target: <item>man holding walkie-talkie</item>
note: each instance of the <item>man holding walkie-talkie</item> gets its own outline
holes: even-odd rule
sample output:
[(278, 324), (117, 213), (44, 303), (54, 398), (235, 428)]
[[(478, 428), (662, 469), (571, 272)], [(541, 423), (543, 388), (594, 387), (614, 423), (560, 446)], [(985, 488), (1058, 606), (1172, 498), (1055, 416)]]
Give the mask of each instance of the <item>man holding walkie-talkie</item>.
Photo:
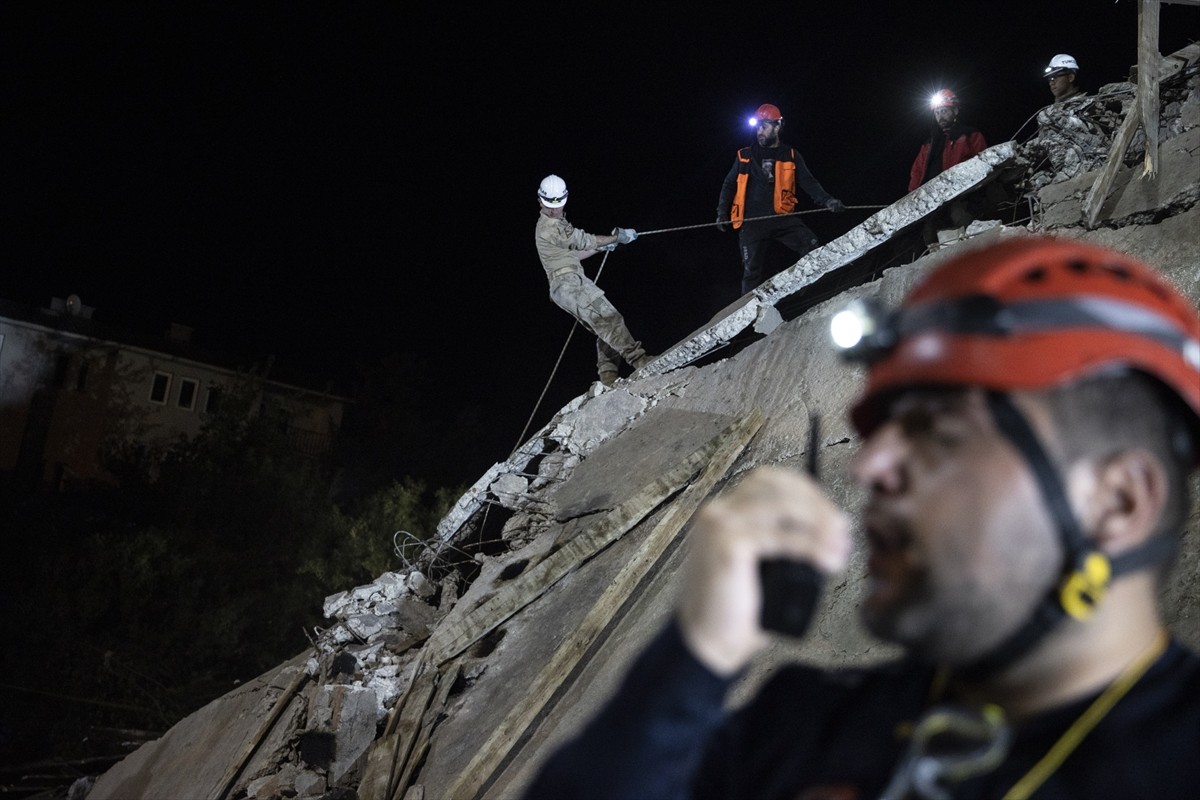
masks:
[[(867, 389), (850, 414), (862, 438), (850, 471), (868, 496), (861, 523), (870, 554), (861, 618), (871, 633), (903, 646), (906, 657), (878, 666), (833, 671), (798, 664), (779, 669), (747, 704), (732, 712), (724, 706), (729, 688), (771, 636), (763, 601), (763, 564), (791, 560), (816, 577), (844, 570), (851, 550), (850, 521), (809, 475), (778, 467), (759, 468), (701, 510), (694, 520), (679, 612), (633, 665), (617, 694), (578, 736), (550, 756), (526, 798), (719, 798), (723, 800), (853, 800), (915, 798), (1193, 798), (1200, 788), (1200, 657), (1170, 635), (1156, 603), (1189, 511), (1188, 474), (1200, 464), (1200, 313), (1152, 268), (1118, 252), (1066, 239), (1021, 235), (964, 252), (934, 268), (894, 313), (866, 317), (846, 352), (868, 364)], [(819, 579), (782, 594), (814, 598)]]

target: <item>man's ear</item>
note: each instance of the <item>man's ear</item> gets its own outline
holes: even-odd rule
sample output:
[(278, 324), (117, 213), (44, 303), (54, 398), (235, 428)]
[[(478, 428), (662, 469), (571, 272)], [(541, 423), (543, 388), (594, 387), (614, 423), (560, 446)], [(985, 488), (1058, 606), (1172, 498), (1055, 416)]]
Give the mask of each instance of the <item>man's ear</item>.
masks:
[(1111, 556), (1118, 555), (1140, 544), (1156, 532), (1165, 509), (1169, 492), (1167, 474), (1161, 462), (1149, 451), (1143, 448), (1131, 448), (1112, 455), (1097, 466), (1091, 501), (1094, 505), (1086, 515), (1091, 518), (1093, 536), (1098, 545)]

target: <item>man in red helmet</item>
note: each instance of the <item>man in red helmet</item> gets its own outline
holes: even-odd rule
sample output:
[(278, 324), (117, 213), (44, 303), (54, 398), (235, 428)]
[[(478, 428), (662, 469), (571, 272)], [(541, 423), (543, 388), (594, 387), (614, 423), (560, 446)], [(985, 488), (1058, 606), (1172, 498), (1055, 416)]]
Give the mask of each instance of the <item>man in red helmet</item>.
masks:
[(741, 291), (744, 295), (771, 277), (767, 268), (768, 242), (779, 242), (800, 258), (819, 245), (817, 237), (799, 216), (792, 216), (797, 207), (797, 188), (802, 189), (815, 204), (835, 212), (845, 211), (844, 203), (829, 194), (813, 176), (800, 153), (780, 139), (784, 124), (780, 110), (773, 104), (762, 104), (750, 121), (756, 132), (756, 143), (737, 151), (733, 165), (723, 181), (717, 204), (717, 225), (719, 230), (728, 230), (730, 226), (739, 231), (739, 244), (743, 267)]
[(850, 472), (868, 496), (861, 523), (869, 551), (861, 619), (873, 634), (904, 647), (905, 657), (875, 666), (836, 670), (800, 665), (780, 667), (749, 702), (730, 712), (724, 706), (728, 690), (770, 638), (761, 627), (760, 562), (787, 557), (829, 576), (845, 568), (851, 547), (847, 516), (812, 479), (782, 467), (760, 467), (700, 511), (692, 527), (679, 611), (633, 666), (615, 697), (580, 734), (549, 759), (527, 797), (804, 798), (1193, 798), (1200, 781), (1200, 657), (1169, 634), (1156, 602), (1189, 512), (1188, 476), (1200, 462), (1200, 317), (1195, 306), (1151, 268), (1110, 249), (1044, 236), (1020, 236), (965, 251), (928, 274), (895, 313), (882, 317), (848, 353), (868, 362), (868, 386), (850, 416), (863, 438)]
[(934, 124), (929, 140), (922, 144), (911, 166), (908, 192), (912, 191), (944, 170), (971, 158), (987, 148), (985, 137), (975, 128), (960, 122), (959, 100), (953, 90), (943, 89), (933, 95), (930, 103)]
[[(961, 123), (958, 97), (952, 90), (942, 89), (934, 94), (930, 102), (934, 123), (930, 138), (922, 144), (910, 168), (909, 192), (913, 191), (943, 171), (973, 157), (988, 147), (985, 138), (977, 128)], [(926, 246), (938, 244), (938, 230), (962, 228), (985, 213), (990, 203), (993, 207), (1000, 199), (996, 194), (999, 185), (993, 182), (984, 192), (953, 200), (927, 217), (922, 226), (923, 240)]]

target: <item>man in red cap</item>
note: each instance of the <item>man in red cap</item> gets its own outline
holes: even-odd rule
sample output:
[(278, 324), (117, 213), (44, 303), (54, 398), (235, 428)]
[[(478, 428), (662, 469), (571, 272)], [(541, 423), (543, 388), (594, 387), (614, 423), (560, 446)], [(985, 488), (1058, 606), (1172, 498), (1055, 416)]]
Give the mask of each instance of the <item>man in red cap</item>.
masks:
[(944, 170), (973, 157), (988, 147), (985, 138), (976, 128), (959, 122), (959, 101), (953, 90), (943, 89), (935, 93), (930, 102), (934, 125), (929, 139), (922, 144), (910, 170), (909, 193)]
[(770, 639), (763, 627), (759, 564), (788, 558), (830, 577), (846, 568), (852, 545), (849, 518), (812, 478), (781, 466), (760, 467), (701, 509), (693, 523), (677, 613), (636, 662), (612, 702), (544, 765), (526, 797), (865, 800), (869, 798), (1194, 798), (1200, 777), (1200, 656), (1170, 634), (1158, 602), (1189, 515), (1189, 473), (1200, 465), (1200, 320), (1196, 307), (1154, 269), (1117, 251), (1058, 237), (1021, 235), (965, 250), (924, 277), (896, 312), (876, 315), (846, 352), (868, 364), (866, 389), (850, 416), (862, 439), (849, 471), (866, 496), (861, 529), (869, 552), (860, 616), (872, 634), (903, 647), (904, 657), (854, 670), (782, 665), (747, 703), (728, 711), (726, 693)]
[(811, 173), (800, 153), (780, 139), (784, 123), (779, 107), (763, 103), (749, 121), (756, 131), (756, 143), (737, 151), (734, 163), (724, 180), (718, 199), (716, 216), (718, 229), (725, 231), (731, 226), (738, 231), (743, 270), (741, 293), (746, 294), (770, 277), (766, 269), (767, 242), (779, 242), (801, 258), (818, 245), (817, 237), (799, 217), (792, 215), (797, 206), (797, 188), (802, 189), (814, 203), (835, 212), (844, 211), (845, 205), (826, 191)]

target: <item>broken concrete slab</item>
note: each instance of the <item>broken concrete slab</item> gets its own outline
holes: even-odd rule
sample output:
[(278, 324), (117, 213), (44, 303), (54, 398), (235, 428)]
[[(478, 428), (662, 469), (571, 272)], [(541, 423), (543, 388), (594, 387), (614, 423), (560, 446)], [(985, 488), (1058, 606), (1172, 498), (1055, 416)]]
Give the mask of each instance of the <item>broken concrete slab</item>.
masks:
[[(728, 486), (757, 464), (801, 465), (806, 461), (809, 413), (821, 414), (824, 434), (819, 449), (823, 483), (834, 500), (852, 513), (863, 506), (863, 493), (844, 474), (858, 442), (845, 417), (862, 384), (862, 370), (842, 362), (826, 341), (829, 319), (849, 298), (874, 297), (893, 306), (929, 269), (967, 247), (1028, 231), (1000, 226), (974, 232), (913, 263), (885, 270), (881, 278), (813, 307), (722, 360), (628, 380), (613, 389), (592, 389), (560, 410), (551, 423), (472, 489), (471, 498), (457, 506), (445, 547), (463, 547), (480, 519), (473, 512), (496, 496), (493, 486), (502, 475), (531, 476), (523, 506), (514, 510), (525, 532), (503, 552), (479, 553), (458, 572), (422, 571), (442, 587), (438, 612), (458, 626), (542, 562), (584, 537), (604, 513), (594, 513), (560, 522), (542, 511), (556, 491), (574, 498), (581, 513), (626, 499), (635, 488), (621, 486), (621, 464), (640, 464), (638, 474), (651, 472), (652, 453), (680, 448), (691, 434), (686, 420), (734, 419), (753, 407), (764, 410), (767, 421), (728, 472)], [(648, 536), (670, 514), (679, 495), (673, 495), (626, 532), (554, 581), (530, 603), (493, 626), (444, 666), (459, 678), (431, 684), (440, 673), (421, 671), (438, 643), (401, 642), (386, 631), (365, 644), (353, 638), (321, 655), (308, 673), (329, 685), (358, 685), (377, 694), (376, 715), (389, 708), (388, 729), (368, 750), (387, 789), (389, 755), (402, 749), (405, 786), (386, 798), (444, 797), (483, 746), (499, 737), (509, 744), (504, 722), (562, 647), (572, 647), (595, 604), (637, 559)], [(681, 531), (680, 545), (667, 552), (622, 608), (620, 621), (594, 641), (552, 706), (520, 732), (504, 772), (480, 794), (485, 798), (513, 798), (552, 747), (586, 720), (607, 697), (631, 660), (672, 613), (688, 531)], [(864, 556), (860, 547), (845, 574), (829, 584), (809, 636), (799, 643), (779, 643), (734, 686), (735, 703), (783, 661), (803, 660), (826, 664), (860, 664), (893, 656), (896, 650), (871, 638), (855, 621), (863, 590)], [(1088, 231), (1070, 225), (1054, 232), (1114, 246), (1152, 263), (1193, 298), (1200, 300), (1200, 208), (1170, 208), (1152, 223)], [(1191, 516), (1182, 546), (1181, 565), (1163, 594), (1172, 630), (1185, 642), (1200, 647), (1200, 618), (1192, 612), (1200, 589), (1200, 509)], [(588, 410), (587, 405), (618, 390), (645, 402), (643, 411), (628, 419)], [(601, 416), (608, 418), (615, 430), (581, 437), (586, 452), (573, 453), (549, 435), (555, 428), (575, 432)], [(256, 761), (244, 780), (257, 780), (298, 762), (283, 749), (275, 749), (271, 765)], [(397, 613), (390, 603), (364, 590), (354, 601), (376, 613)], [(355, 767), (333, 791), (360, 792), (363, 800), (384, 797), (365, 784), (354, 787)], [(329, 669), (333, 658), (352, 654), (353, 666), (338, 672)], [(303, 715), (289, 715), (293, 736), (309, 723)], [(337, 628), (322, 635), (320, 648), (331, 642)], [(768, 308), (753, 294), (741, 301)], [(345, 604), (333, 604), (339, 614), (351, 611)], [(231, 728), (233, 737), (252, 734)]]
[(356, 685), (325, 685), (318, 688), (309, 711), (306, 730), (332, 733), (334, 744), (332, 761), (326, 766), (329, 783), (336, 784), (351, 769), (359, 758), (375, 740), (377, 731), (377, 697), (372, 689)]
[(1015, 153), (1015, 142), (1005, 142), (986, 149), (974, 157), (946, 170), (894, 203), (879, 211), (843, 235), (811, 251), (789, 268), (777, 274), (731, 306), (721, 316), (662, 354), (651, 364), (635, 371), (634, 378), (658, 374), (689, 364), (727, 342), (760, 319), (760, 307), (770, 306), (860, 258), (901, 230), (921, 221), (950, 201), (985, 184), (995, 172), (1012, 161)]
[[(1200, 174), (1193, 168), (1200, 150), (1200, 127), (1194, 127), (1162, 143), (1159, 152), (1161, 169), (1155, 179), (1141, 178), (1141, 166), (1124, 166), (1118, 169), (1112, 183), (1108, 197), (1102, 206), (1098, 217), (1105, 225), (1120, 226), (1140, 221), (1148, 214), (1161, 215), (1175, 205), (1183, 209), (1195, 204), (1200, 197)], [(1037, 194), (1043, 212), (1042, 223), (1046, 230), (1081, 224), (1081, 204), (1099, 177), (1100, 170), (1092, 170), (1065, 181), (1048, 185)]]
[[(304, 654), (199, 709), (175, 725), (162, 737), (141, 747), (101, 776), (89, 794), (90, 800), (119, 800), (181, 796), (218, 797), (224, 789), (230, 766), (238, 762), (248, 741), (257, 735), (278, 700), (308, 657)], [(304, 717), (305, 700), (298, 696), (290, 699), (286, 711), (262, 742), (242, 773), (242, 783), (277, 772), (281, 763), (289, 761), (295, 724)]]
[[(574, 470), (569, 479), (552, 490), (549, 495), (556, 509), (556, 518), (559, 522), (612, 508), (615, 504), (663, 474), (666, 470), (719, 433), (730, 421), (729, 416), (691, 411), (671, 410), (654, 416), (653, 431), (643, 437), (638, 425), (630, 425), (620, 448), (600, 446)], [(671, 432), (664, 435), (664, 427)]]

